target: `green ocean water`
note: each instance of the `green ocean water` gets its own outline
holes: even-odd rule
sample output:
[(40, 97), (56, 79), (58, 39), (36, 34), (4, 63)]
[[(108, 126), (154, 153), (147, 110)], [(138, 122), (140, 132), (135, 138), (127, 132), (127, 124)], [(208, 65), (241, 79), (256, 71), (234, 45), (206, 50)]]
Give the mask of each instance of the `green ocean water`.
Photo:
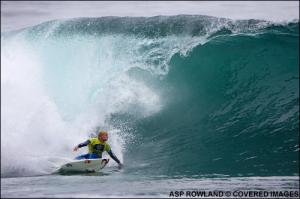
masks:
[[(202, 16), (179, 15), (166, 17), (122, 17), (85, 18), (66, 20), (56, 20), (18, 31), (1, 33), (1, 93), (2, 97), (1, 140), (1, 197), (112, 197), (146, 197), (151, 196), (168, 197), (171, 190), (268, 190), (299, 190), (299, 22), (275, 24), (271, 22), (255, 20), (233, 20)], [(110, 133), (109, 141), (113, 150), (126, 166), (119, 172), (113, 162), (101, 174), (64, 176), (51, 173), (61, 164), (54, 158), (74, 158), (72, 147), (93, 135), (98, 128), (108, 129)], [(21, 152), (19, 147), (25, 139), (28, 147)], [(105, 190), (98, 190), (98, 184), (105, 186)]]
[[(179, 173), (196, 174), (219, 173), (236, 176), (253, 175), (261, 175), (265, 176), (274, 175), (298, 175), (299, 135), (299, 71), (297, 54), (299, 50), (298, 37), (288, 35), (273, 35), (269, 33), (256, 36), (222, 36), (196, 48), (185, 58), (177, 54), (173, 56), (170, 62), (171, 68), (167, 76), (158, 86), (166, 90), (163, 98), (169, 102), (168, 107), (163, 111), (152, 117), (136, 121), (133, 128), (142, 134), (144, 139), (142, 143), (151, 143), (150, 140), (154, 140), (153, 144), (143, 150), (142, 154), (149, 154), (143, 161), (154, 159), (162, 164), (168, 163), (168, 167), (162, 168), (162, 173), (179, 174)], [(156, 153), (152, 153), (151, 147), (156, 149), (160, 156), (155, 159)], [(133, 146), (133, 151), (138, 146)]]

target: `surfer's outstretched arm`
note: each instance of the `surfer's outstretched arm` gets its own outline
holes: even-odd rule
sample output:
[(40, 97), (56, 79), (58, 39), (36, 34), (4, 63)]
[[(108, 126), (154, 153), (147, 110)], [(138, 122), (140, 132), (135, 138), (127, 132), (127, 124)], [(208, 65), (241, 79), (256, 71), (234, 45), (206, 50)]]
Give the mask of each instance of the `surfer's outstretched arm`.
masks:
[(90, 140), (88, 140), (84, 142), (79, 144), (78, 147), (80, 148), (86, 146), (90, 143)]
[(120, 169), (121, 168), (122, 168), (123, 165), (122, 164), (120, 161), (112, 151), (113, 150), (109, 150), (108, 153), (112, 159), (118, 163)]
[(81, 143), (74, 148), (74, 151), (77, 151), (79, 147), (80, 148), (86, 146), (90, 143), (90, 140), (88, 140), (86, 141), (82, 143)]

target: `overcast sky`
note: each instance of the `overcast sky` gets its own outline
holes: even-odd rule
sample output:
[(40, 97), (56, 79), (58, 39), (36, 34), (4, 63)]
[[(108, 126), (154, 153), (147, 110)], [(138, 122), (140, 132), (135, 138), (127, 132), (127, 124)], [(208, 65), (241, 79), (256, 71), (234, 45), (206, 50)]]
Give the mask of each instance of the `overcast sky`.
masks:
[(274, 21), (283, 21), (295, 19), (299, 19), (299, 1), (267, 1), (265, 2), (259, 1), (180, 1), (47, 1), (1, 1), (1, 32), (14, 30), (34, 25), (47, 21), (55, 19), (62, 19), (80, 17), (122, 16), (145, 16), (168, 15), (188, 14), (207, 15), (221, 17), (225, 17), (233, 19), (262, 19)]

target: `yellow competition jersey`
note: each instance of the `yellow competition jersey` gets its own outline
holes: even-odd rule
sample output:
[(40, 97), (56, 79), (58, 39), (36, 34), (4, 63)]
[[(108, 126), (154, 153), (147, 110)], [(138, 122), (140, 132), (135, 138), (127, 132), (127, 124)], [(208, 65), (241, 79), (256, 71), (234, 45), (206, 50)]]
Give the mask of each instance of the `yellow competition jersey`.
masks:
[(100, 155), (100, 157), (102, 156), (102, 152), (105, 151), (107, 152), (110, 151), (110, 146), (107, 142), (103, 142), (101, 141), (97, 138), (91, 138), (89, 139), (90, 143), (89, 142), (88, 146), (89, 153), (94, 153)]

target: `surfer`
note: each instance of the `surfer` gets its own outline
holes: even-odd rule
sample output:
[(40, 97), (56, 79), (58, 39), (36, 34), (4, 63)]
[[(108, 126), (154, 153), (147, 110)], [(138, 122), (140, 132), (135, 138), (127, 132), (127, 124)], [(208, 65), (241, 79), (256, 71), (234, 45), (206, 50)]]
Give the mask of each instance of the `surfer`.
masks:
[(88, 140), (76, 146), (75, 147), (73, 150), (76, 151), (80, 148), (86, 146), (88, 146), (88, 153), (77, 157), (75, 159), (79, 160), (82, 159), (91, 159), (102, 158), (102, 154), (104, 150), (105, 151), (109, 154), (112, 159), (118, 163), (120, 169), (121, 167), (122, 169), (123, 165), (120, 161), (112, 151), (110, 145), (106, 142), (108, 139), (108, 133), (105, 131), (101, 131), (98, 133), (98, 137), (88, 139)]

